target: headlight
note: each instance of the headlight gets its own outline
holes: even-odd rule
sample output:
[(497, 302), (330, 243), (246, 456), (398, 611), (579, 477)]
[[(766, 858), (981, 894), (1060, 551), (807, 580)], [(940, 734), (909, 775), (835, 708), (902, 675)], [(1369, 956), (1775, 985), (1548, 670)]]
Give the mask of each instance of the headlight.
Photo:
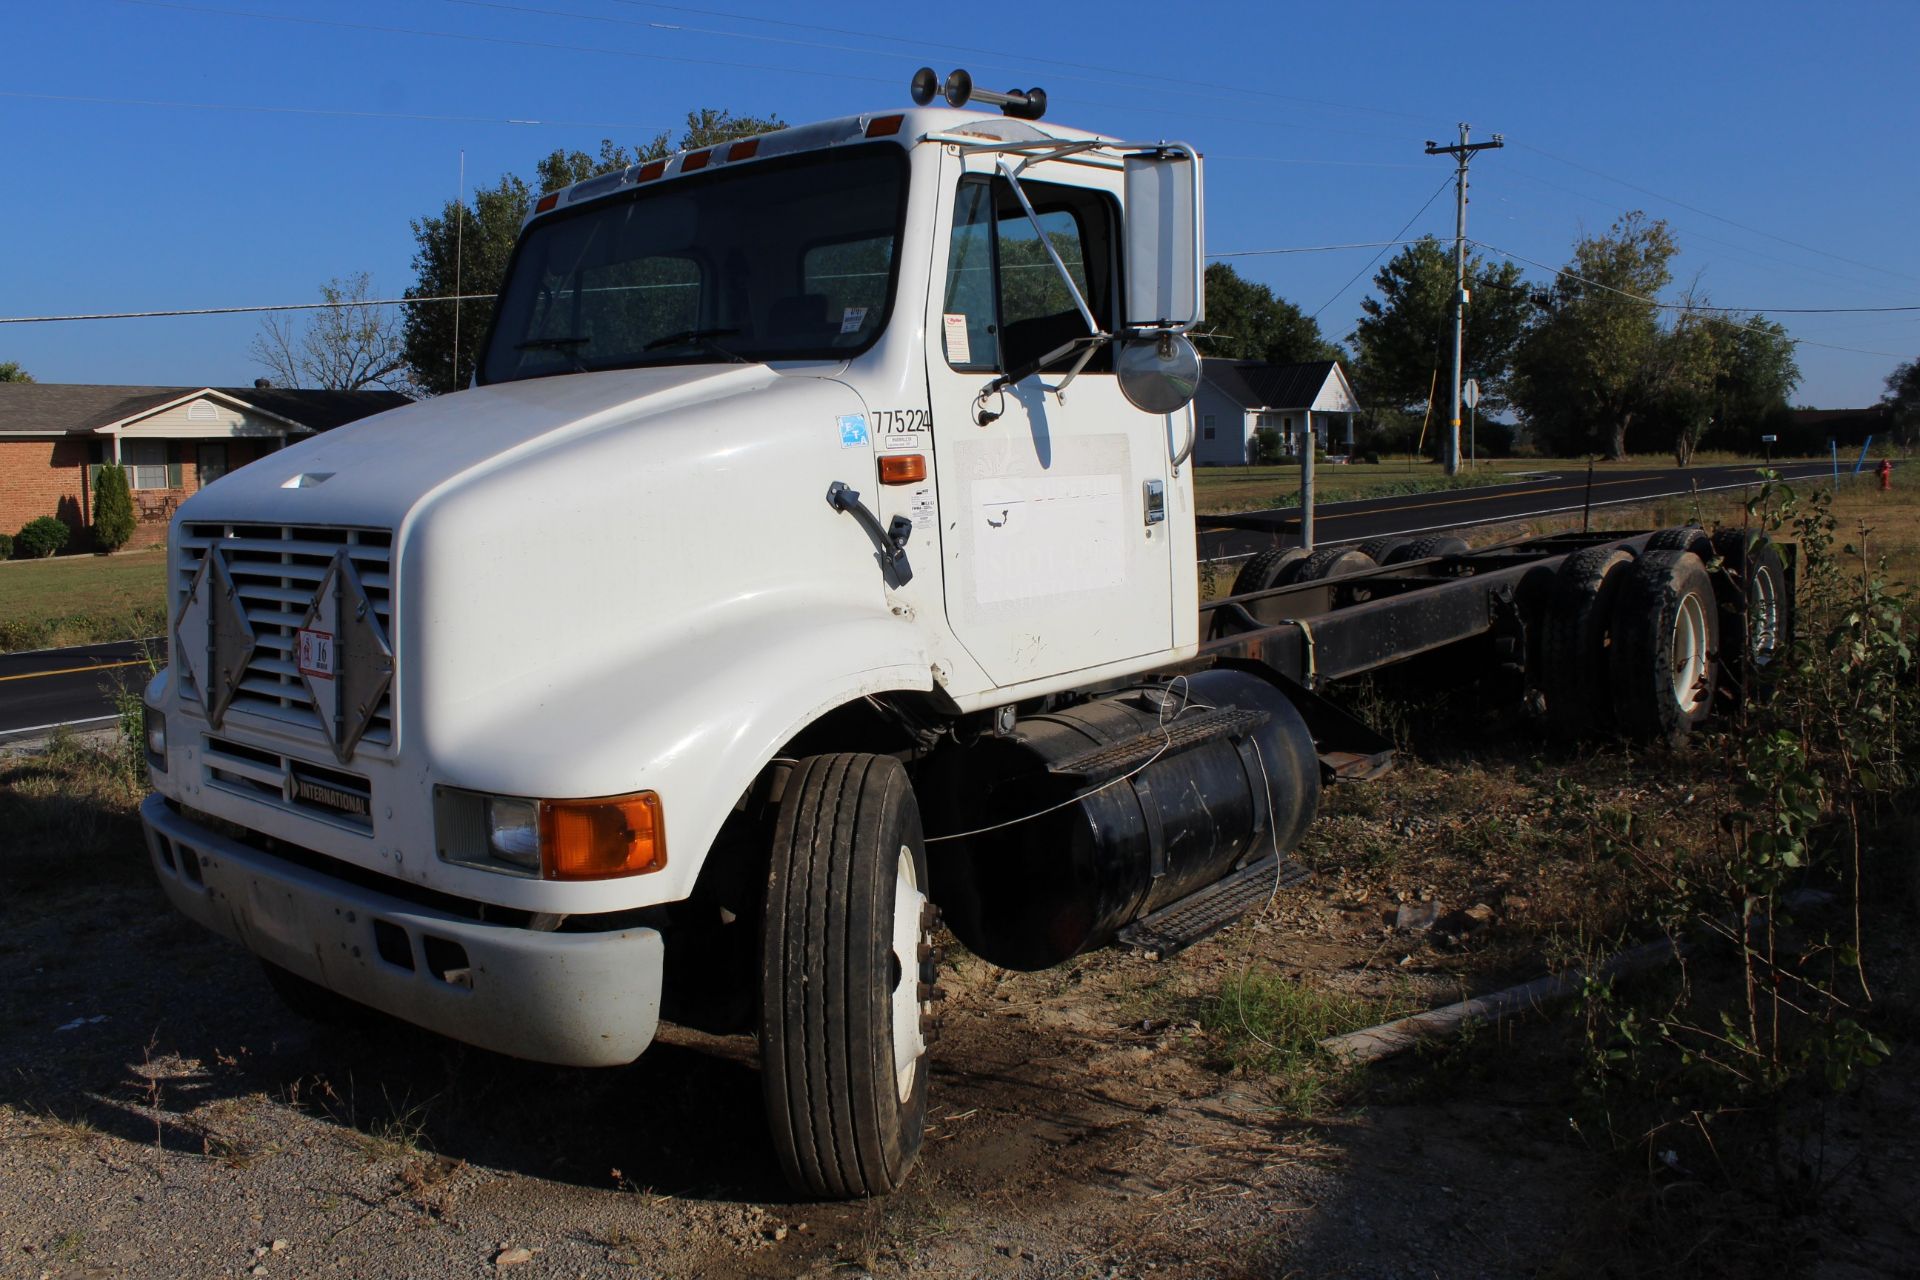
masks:
[(147, 760), (150, 767), (160, 772), (165, 772), (167, 767), (167, 742), (165, 718), (162, 712), (143, 703), (143, 734)]
[(540, 871), (540, 835), (538, 806), (532, 801), (489, 796), (485, 801), (488, 852), (497, 859), (536, 872)]
[(555, 880), (596, 880), (651, 873), (666, 866), (664, 816), (657, 793), (649, 791), (596, 799), (543, 800), (497, 796), (441, 787), (435, 791), (436, 844), (442, 861), (503, 873)]

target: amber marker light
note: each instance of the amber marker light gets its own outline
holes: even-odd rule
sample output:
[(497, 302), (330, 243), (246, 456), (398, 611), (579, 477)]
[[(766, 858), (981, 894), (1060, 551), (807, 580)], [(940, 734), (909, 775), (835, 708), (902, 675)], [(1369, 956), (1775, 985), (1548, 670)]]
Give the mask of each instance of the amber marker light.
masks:
[(928, 473), (925, 455), (919, 454), (882, 455), (879, 460), (879, 474), (881, 483), (887, 485), (901, 485), (925, 481)]
[(657, 793), (646, 791), (620, 796), (586, 800), (544, 801), (539, 805), (544, 878), (554, 880), (596, 880), (651, 873), (666, 867), (664, 817)]
[(688, 154), (683, 160), (681, 166), (681, 172), (692, 172), (706, 167), (711, 156), (711, 151), (703, 150)]
[(660, 178), (665, 172), (666, 162), (662, 160), (654, 160), (643, 165), (638, 172), (635, 179), (636, 182), (646, 182)]
[(761, 141), (757, 137), (733, 143), (729, 148), (727, 154), (728, 161), (738, 161), (753, 158), (756, 154)]
[(903, 116), (899, 114), (892, 114), (873, 118), (866, 127), (865, 136), (869, 138), (892, 136), (897, 134), (903, 122)]
[(558, 193), (554, 192), (541, 197), (535, 208), (536, 213), (545, 213), (551, 210), (556, 206), (558, 199)]

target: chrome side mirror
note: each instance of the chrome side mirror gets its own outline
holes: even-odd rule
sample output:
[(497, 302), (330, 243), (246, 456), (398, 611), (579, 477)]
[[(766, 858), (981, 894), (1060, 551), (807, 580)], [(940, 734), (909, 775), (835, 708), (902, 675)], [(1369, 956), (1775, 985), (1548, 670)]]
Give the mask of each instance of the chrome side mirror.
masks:
[(1141, 338), (1124, 338), (1116, 343), (1115, 368), (1120, 390), (1136, 408), (1151, 414), (1171, 414), (1185, 408), (1196, 396), (1200, 378), (1200, 358), (1194, 344), (1183, 334), (1166, 331)]

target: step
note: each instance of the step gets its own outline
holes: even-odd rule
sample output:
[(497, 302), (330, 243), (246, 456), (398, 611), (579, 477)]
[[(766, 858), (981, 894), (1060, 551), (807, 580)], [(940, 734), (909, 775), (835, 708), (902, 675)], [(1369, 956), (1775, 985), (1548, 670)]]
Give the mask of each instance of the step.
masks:
[(1163, 960), (1208, 937), (1236, 921), (1248, 911), (1267, 902), (1277, 888), (1290, 888), (1307, 880), (1312, 873), (1298, 862), (1269, 855), (1209, 886), (1152, 913), (1118, 931), (1119, 944)]

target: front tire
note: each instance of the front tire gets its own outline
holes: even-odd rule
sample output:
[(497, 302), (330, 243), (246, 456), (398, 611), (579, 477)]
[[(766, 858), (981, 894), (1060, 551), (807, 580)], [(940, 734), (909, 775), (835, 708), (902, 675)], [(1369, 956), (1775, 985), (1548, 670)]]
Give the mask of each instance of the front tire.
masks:
[(932, 979), (931, 908), (920, 817), (907, 773), (891, 756), (836, 754), (804, 758), (789, 777), (773, 836), (762, 955), (760, 1043), (764, 1091), (773, 1144), (787, 1178), (799, 1191), (825, 1198), (855, 1198), (891, 1192), (903, 1182), (921, 1147), (927, 1103), (926, 1019)]

